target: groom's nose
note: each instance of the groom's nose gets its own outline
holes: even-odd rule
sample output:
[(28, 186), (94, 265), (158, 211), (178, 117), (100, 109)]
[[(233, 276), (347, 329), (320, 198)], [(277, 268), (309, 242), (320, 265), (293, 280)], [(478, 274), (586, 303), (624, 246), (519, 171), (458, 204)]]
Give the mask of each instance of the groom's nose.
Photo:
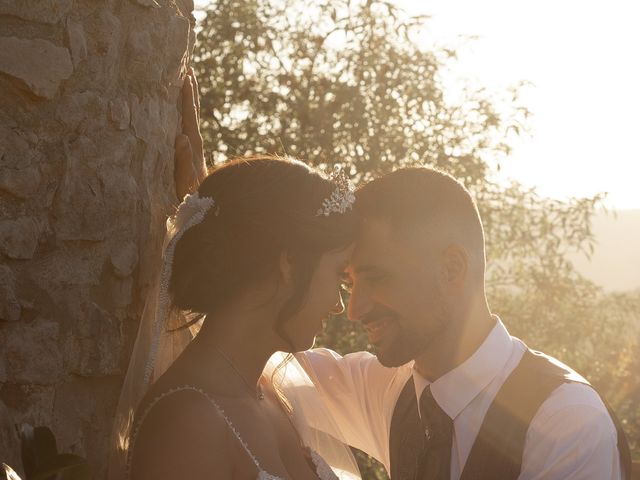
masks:
[(373, 304), (373, 302), (369, 296), (363, 288), (358, 286), (357, 282), (352, 289), (349, 299), (347, 310), (347, 314), (350, 321), (360, 321), (363, 316), (371, 311)]

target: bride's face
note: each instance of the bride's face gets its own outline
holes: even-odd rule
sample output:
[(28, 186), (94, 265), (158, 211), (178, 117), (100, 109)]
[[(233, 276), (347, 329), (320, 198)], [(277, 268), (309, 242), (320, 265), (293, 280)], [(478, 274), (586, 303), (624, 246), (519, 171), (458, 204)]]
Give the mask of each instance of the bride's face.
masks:
[(289, 319), (285, 322), (283, 329), (291, 341), (296, 351), (302, 351), (312, 347), (316, 336), (323, 327), (323, 322), (332, 314), (337, 314), (344, 311), (344, 306), (340, 293), (341, 284), (344, 272), (353, 250), (353, 245), (343, 249), (326, 253), (322, 255), (312, 276), (305, 299), (300, 309)]

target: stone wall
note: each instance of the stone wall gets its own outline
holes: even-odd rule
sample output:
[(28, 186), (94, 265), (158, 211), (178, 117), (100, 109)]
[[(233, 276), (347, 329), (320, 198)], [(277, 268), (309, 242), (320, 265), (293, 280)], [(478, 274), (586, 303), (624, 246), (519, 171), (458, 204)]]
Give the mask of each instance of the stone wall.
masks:
[(177, 202), (173, 185), (173, 143), (179, 124), (179, 92), (193, 42), (192, 0), (0, 0), (0, 401), (6, 405), (13, 422), (50, 426), (58, 440), (59, 450), (81, 454), (89, 460), (99, 478), (104, 478), (107, 441), (117, 398), (142, 306), (145, 291), (157, 267), (165, 217)]

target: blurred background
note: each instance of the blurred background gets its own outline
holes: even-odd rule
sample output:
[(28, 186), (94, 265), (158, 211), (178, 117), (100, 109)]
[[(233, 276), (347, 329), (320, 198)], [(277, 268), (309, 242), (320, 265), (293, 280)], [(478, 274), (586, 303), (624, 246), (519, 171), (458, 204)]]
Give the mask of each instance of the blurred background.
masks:
[[(203, 132), (212, 165), (234, 156), (262, 152), (288, 154), (315, 165), (347, 164), (356, 183), (404, 165), (423, 163), (442, 168), (464, 181), (479, 203), (487, 234), (489, 303), (513, 333), (535, 348), (556, 356), (584, 374), (608, 399), (624, 424), (635, 460), (640, 460), (640, 204), (637, 182), (640, 177), (640, 154), (637, 147), (640, 71), (635, 50), (640, 43), (639, 4), (622, 0), (509, 2), (505, 0), (474, 2), (470, 0), (398, 1), (198, 0), (195, 12), (198, 36), (192, 63), (200, 80)], [(364, 334), (342, 318), (331, 320), (318, 343), (345, 352), (369, 348)], [(387, 478), (373, 460), (359, 456), (365, 479)]]

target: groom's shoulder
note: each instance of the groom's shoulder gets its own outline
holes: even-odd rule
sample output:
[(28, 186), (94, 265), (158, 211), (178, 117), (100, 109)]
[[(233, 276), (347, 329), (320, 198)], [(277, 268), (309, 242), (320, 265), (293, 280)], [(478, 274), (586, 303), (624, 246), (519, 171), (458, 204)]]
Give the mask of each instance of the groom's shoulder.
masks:
[(595, 422), (603, 422), (615, 431), (609, 412), (602, 398), (598, 392), (583, 376), (567, 365), (555, 358), (538, 352), (539, 355), (544, 355), (552, 367), (556, 367), (559, 375), (563, 376), (563, 382), (554, 389), (548, 398), (542, 405), (536, 416), (540, 419), (557, 417), (563, 415), (574, 417), (588, 416)]
[[(569, 366), (549, 355), (531, 350), (521, 341), (512, 337), (516, 345), (510, 363), (514, 368), (512, 374), (519, 365), (520, 377), (515, 384), (522, 386), (524, 391), (536, 395), (531, 389), (549, 392), (536, 409), (527, 431), (523, 463), (523, 471), (536, 470), (539, 462), (548, 462), (560, 467), (566, 463), (564, 459), (570, 454), (586, 465), (592, 461), (616, 463), (618, 436), (616, 425), (604, 400), (585, 378)], [(597, 475), (588, 478), (604, 478)]]
[(574, 412), (588, 413), (596, 417), (609, 418), (609, 413), (601, 397), (595, 389), (588, 384), (569, 382), (561, 385), (556, 388), (542, 405), (537, 414), (538, 418), (550, 418), (554, 416)]
[[(574, 459), (573, 463), (583, 465), (587, 468), (593, 462), (604, 465), (610, 465), (610, 469), (619, 470), (619, 438), (615, 423), (602, 399), (592, 387), (583, 383), (564, 383), (555, 390), (539, 408), (529, 426), (526, 439), (525, 459), (529, 459), (535, 463), (535, 458), (546, 458), (549, 464), (563, 465), (569, 456)], [(595, 475), (588, 478), (618, 478)]]
[(584, 432), (589, 430), (593, 433), (597, 431), (608, 436), (615, 436), (616, 430), (608, 409), (599, 393), (584, 377), (569, 366), (552, 356), (544, 353), (527, 349), (528, 355), (522, 358), (534, 362), (540, 366), (540, 370), (530, 372), (538, 378), (530, 378), (531, 381), (545, 380), (539, 376), (558, 378), (557, 385), (543, 402), (536, 413), (531, 425), (533, 430), (539, 429), (544, 430), (550, 427), (556, 429), (561, 425), (574, 431), (582, 430)]
[(505, 364), (506, 372), (513, 373), (519, 369), (520, 373), (528, 377), (534, 377), (550, 379), (552, 377), (563, 378), (565, 382), (569, 382), (590, 385), (588, 380), (570, 366), (555, 357), (544, 352), (532, 349), (522, 340), (514, 336), (510, 336), (513, 348), (510, 357)]

